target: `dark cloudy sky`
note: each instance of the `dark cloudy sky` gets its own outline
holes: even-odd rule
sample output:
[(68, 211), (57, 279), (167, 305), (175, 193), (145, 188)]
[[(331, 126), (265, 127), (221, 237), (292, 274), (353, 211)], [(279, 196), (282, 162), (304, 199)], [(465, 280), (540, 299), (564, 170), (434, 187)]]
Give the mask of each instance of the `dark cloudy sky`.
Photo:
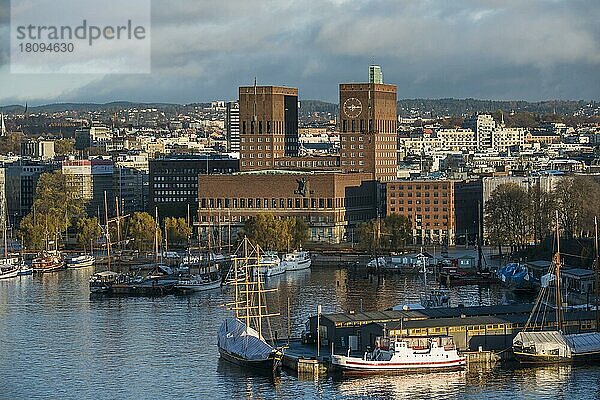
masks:
[(9, 66), (9, 0), (0, 0), (0, 104), (79, 101), (102, 102), (121, 100), (152, 102), (196, 102), (214, 99), (235, 99), (238, 85), (251, 83), (256, 75), (260, 84), (278, 84), (298, 87), (301, 98), (337, 101), (337, 83), (367, 80), (367, 67), (373, 59), (383, 67), (385, 82), (398, 85), (398, 98), (472, 97), (486, 99), (600, 99), (600, 0), (444, 0), (278, 0), (274, 1), (244, 0), (152, 0), (152, 73), (136, 75), (12, 75)]

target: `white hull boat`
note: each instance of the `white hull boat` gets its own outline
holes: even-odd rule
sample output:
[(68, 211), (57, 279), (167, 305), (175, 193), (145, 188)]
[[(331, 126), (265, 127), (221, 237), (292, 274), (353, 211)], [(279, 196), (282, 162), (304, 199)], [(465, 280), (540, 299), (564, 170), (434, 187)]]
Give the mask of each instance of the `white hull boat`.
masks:
[(94, 265), (95, 259), (93, 256), (89, 255), (81, 255), (79, 256), (73, 257), (67, 260), (66, 264), (68, 269), (69, 268), (83, 268), (90, 267)]
[[(372, 353), (365, 353), (363, 357), (356, 357), (341, 355), (331, 355), (333, 367), (345, 374), (369, 374), (392, 373), (398, 374), (412, 372), (428, 372), (462, 370), (466, 364), (466, 359), (460, 356), (448, 337), (436, 337), (415, 339), (417, 341), (427, 340), (427, 346), (413, 346), (410, 339), (387, 340), (389, 345), (385, 344), (386, 338), (381, 342), (386, 345), (378, 346)], [(442, 340), (446, 340), (447, 344), (442, 346)]]
[(195, 275), (188, 278), (183, 278), (179, 280), (175, 287), (180, 290), (187, 291), (191, 291), (196, 292), (209, 290), (216, 289), (221, 287), (221, 281), (217, 279), (212, 281), (209, 276), (201, 276)]
[(0, 280), (13, 278), (18, 276), (19, 271), (19, 267), (2, 267), (4, 268), (0, 268)]
[(276, 253), (267, 253), (261, 257), (259, 264), (255, 268), (253, 273), (255, 277), (258, 273), (262, 277), (269, 277), (278, 275), (282, 274), (286, 272), (286, 268), (282, 263), (279, 257)]
[(311, 267), (311, 259), (309, 253), (304, 251), (297, 251), (290, 253), (286, 254), (280, 264), (285, 268), (286, 271), (290, 271), (307, 269)]

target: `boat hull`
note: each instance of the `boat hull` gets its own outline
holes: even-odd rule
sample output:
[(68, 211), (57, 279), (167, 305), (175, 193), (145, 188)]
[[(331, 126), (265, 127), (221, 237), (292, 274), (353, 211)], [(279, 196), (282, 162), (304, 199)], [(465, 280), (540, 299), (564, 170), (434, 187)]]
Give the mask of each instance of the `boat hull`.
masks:
[(64, 265), (60, 264), (55, 265), (42, 267), (34, 267), (33, 270), (34, 273), (48, 273), (55, 272), (65, 269)]
[(222, 359), (232, 364), (239, 366), (239, 367), (253, 371), (265, 373), (271, 373), (275, 374), (280, 372), (281, 368), (281, 359), (272, 354), (266, 359), (258, 360), (249, 360), (219, 347), (219, 352)]
[(570, 357), (565, 357), (549, 355), (545, 354), (541, 355), (515, 351), (514, 352), (515, 359), (522, 365), (550, 365), (560, 363), (569, 363), (573, 364), (578, 363), (586, 363), (590, 361), (600, 361), (600, 351), (596, 352), (591, 352), (578, 354), (574, 354)]
[(67, 262), (67, 268), (72, 269), (83, 268), (92, 267), (94, 264), (95, 260), (91, 259), (93, 260), (87, 260), (83, 262)]
[(18, 268), (14, 268), (16, 269), (5, 272), (0, 272), (0, 280), (4, 279), (8, 279), (13, 278), (18, 276), (19, 270)]
[(175, 288), (180, 291), (187, 292), (198, 292), (210, 290), (217, 289), (221, 287), (221, 281), (214, 281), (207, 283), (179, 283), (175, 285)]
[(337, 356), (333, 356), (332, 361), (332, 365), (333, 369), (345, 375), (365, 375), (388, 374), (420, 373), (433, 372), (443, 372), (463, 370), (466, 364), (466, 358), (461, 358), (441, 361), (413, 362), (370, 361), (354, 357)]
[(295, 271), (307, 269), (311, 267), (311, 260), (309, 259), (305, 259), (307, 260), (303, 260), (296, 262), (285, 262), (285, 270), (288, 271)]

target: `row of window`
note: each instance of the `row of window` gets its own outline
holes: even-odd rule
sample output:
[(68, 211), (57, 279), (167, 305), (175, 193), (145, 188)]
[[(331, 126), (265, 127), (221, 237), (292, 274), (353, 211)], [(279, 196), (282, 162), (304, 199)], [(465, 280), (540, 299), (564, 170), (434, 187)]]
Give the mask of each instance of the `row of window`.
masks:
[[(309, 208), (314, 209), (322, 209), (326, 208), (331, 209), (334, 207), (334, 199), (330, 198), (270, 198), (208, 198), (202, 198), (200, 201), (200, 208), (247, 208), (282, 209), (286, 208), (291, 209)], [(336, 199), (336, 206), (341, 207), (345, 206), (345, 199)]]
[[(448, 189), (448, 183), (447, 183), (440, 184), (432, 184), (434, 185), (428, 184), (423, 184), (425, 185), (418, 184), (414, 185), (414, 189), (416, 190), (420, 190), (423, 188), (424, 190), (428, 190), (432, 189), (436, 190), (440, 188), (444, 189)], [(399, 184), (397, 187), (398, 190), (404, 190), (405, 188), (408, 190), (413, 190), (413, 185), (411, 184), (405, 186), (404, 184)], [(390, 190), (396, 190), (396, 185), (392, 184), (390, 184), (388, 188)]]

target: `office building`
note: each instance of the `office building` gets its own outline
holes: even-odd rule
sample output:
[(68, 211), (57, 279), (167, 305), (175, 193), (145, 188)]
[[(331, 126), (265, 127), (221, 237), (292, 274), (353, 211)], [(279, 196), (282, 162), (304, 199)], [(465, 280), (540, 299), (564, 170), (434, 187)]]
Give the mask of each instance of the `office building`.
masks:
[(46, 140), (23, 140), (21, 143), (21, 157), (37, 158), (35, 159), (49, 160), (53, 159), (55, 155), (54, 146), (54, 141)]
[(169, 216), (178, 217), (187, 217), (188, 205), (192, 218), (196, 215), (198, 208), (198, 175), (203, 174), (218, 175), (217, 179), (222, 179), (224, 174), (229, 174), (239, 171), (239, 160), (218, 154), (201, 154), (199, 155), (171, 155), (149, 161), (149, 175), (148, 204), (150, 213), (154, 213), (154, 208), (158, 208), (161, 218)]
[(496, 126), (496, 124), (491, 114), (475, 114), (465, 119), (462, 125), (463, 128), (470, 129), (475, 132), (477, 145), (478, 150), (483, 150), (491, 148), (493, 146), (492, 139), (492, 134)]
[(226, 105), (226, 114), (225, 125), (227, 141), (227, 152), (240, 152), (240, 123), (239, 116), (240, 118), (239, 103), (237, 102), (228, 102)]
[(109, 159), (95, 158), (93, 159), (80, 160), (70, 159), (62, 161), (62, 172), (65, 177), (67, 185), (75, 191), (79, 197), (86, 201), (86, 208), (88, 215), (101, 215), (104, 211), (104, 193), (106, 192), (107, 198), (108, 212), (111, 216), (115, 210), (113, 183), (114, 162)]
[(381, 67), (377, 65), (373, 65), (369, 66), (369, 83), (382, 84), (383, 84), (383, 75)]
[(42, 173), (51, 172), (54, 168), (53, 164), (44, 163), (40, 161), (26, 160), (22, 159), (17, 162), (10, 164), (5, 167), (5, 184), (9, 218), (12, 223), (18, 222), (23, 217), (29, 213), (33, 205), (37, 183)]
[(387, 215), (395, 214), (407, 217), (412, 224), (413, 236), (417, 244), (454, 244), (455, 232), (455, 211), (454, 182), (449, 180), (412, 180), (410, 181), (396, 181), (387, 183), (386, 197)]

